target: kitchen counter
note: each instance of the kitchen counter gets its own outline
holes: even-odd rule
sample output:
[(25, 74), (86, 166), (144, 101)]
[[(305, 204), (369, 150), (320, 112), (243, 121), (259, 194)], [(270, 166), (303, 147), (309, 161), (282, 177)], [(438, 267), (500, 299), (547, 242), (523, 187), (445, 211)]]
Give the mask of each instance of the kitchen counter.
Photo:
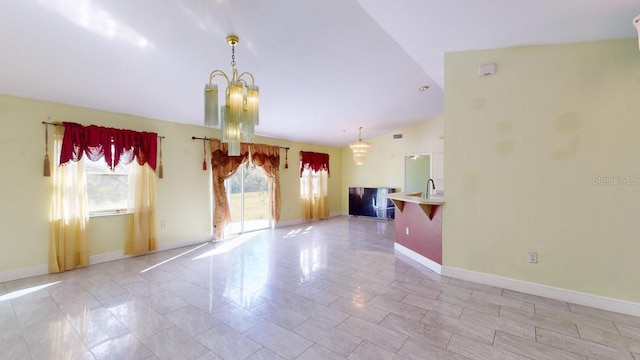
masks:
[(420, 204), (436, 205), (440, 205), (444, 204), (444, 197), (436, 197), (426, 198), (422, 197), (420, 192), (412, 193), (404, 193), (400, 192), (398, 193), (391, 193), (384, 196), (390, 199), (405, 202), (410, 202)]
[(421, 207), (423, 211), (429, 218), (429, 219), (433, 219), (434, 214), (437, 209), (437, 207), (444, 204), (444, 198), (440, 197), (422, 198), (420, 191), (415, 193), (391, 193), (384, 196), (390, 199), (396, 206), (401, 213), (404, 208), (405, 203), (412, 203), (417, 204)]

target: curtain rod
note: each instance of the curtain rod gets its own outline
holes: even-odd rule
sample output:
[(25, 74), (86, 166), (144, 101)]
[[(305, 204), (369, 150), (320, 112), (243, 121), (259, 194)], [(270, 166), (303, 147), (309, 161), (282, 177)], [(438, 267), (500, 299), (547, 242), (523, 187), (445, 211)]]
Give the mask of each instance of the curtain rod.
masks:
[[(59, 123), (55, 123), (42, 121), (42, 124), (56, 126), (64, 126), (63, 124)], [(166, 136), (157, 135), (158, 138), (160, 138), (164, 139), (165, 137)]]
[[(192, 140), (209, 140), (213, 138), (204, 137), (200, 137), (192, 136)], [(279, 146), (280, 150), (281, 149), (289, 150), (290, 148), (289, 147), (285, 147)]]

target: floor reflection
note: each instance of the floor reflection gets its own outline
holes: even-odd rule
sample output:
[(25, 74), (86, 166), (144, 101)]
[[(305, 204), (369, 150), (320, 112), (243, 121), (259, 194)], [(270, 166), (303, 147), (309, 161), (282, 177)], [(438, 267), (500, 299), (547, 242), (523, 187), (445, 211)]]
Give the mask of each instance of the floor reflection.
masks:
[[(525, 346), (541, 349), (534, 341), (536, 331), (543, 331), (553, 344), (564, 347), (569, 339), (576, 353), (594, 350), (596, 342), (579, 339), (574, 331), (585, 323), (596, 324), (604, 329), (629, 329), (638, 319), (553, 300), (438, 275), (402, 255), (394, 253), (394, 224), (383, 221), (338, 217), (301, 226), (273, 229), (244, 235), (222, 242), (204, 244), (99, 264), (62, 273), (0, 283), (0, 359), (122, 359), (127, 358), (146, 359), (263, 358), (330, 359), (342, 354), (344, 358), (371, 359), (387, 354), (389, 358), (423, 359), (427, 350), (415, 346), (422, 343), (431, 351), (438, 350), (434, 358), (457, 358), (456, 350), (467, 354), (486, 353), (488, 359), (505, 355), (505, 343), (517, 350)], [(596, 345), (608, 355), (599, 358), (632, 359), (630, 352), (601, 344)], [(562, 350), (546, 345), (544, 358), (569, 358)], [(620, 336), (610, 333), (615, 341), (640, 341), (640, 337), (630, 334)], [(414, 331), (416, 336), (431, 335), (430, 343), (408, 339), (407, 331)], [(503, 322), (531, 340), (504, 333)], [(454, 342), (465, 336), (472, 336), (481, 341)], [(502, 345), (495, 347), (488, 344), (502, 338)], [(549, 316), (563, 320), (550, 323)], [(533, 314), (541, 309), (548, 315)], [(569, 331), (577, 337), (563, 336)]]
[(17, 290), (0, 296), (0, 302), (18, 298), (24, 296), (31, 294), (40, 290), (42, 290), (55, 285), (62, 281), (56, 281), (49, 283), (30, 287), (23, 289)]

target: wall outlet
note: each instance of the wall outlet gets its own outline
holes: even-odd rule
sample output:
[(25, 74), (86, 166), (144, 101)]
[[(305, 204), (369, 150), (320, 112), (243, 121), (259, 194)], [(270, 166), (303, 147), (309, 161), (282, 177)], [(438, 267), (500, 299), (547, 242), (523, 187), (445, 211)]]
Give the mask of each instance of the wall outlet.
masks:
[(161, 229), (162, 229), (166, 228), (167, 222), (166, 220), (162, 220), (160, 226), (161, 224)]
[(409, 229), (407, 226), (405, 229), (405, 233), (408, 237), (409, 233)]
[(530, 263), (538, 263), (538, 256), (537, 252), (529, 252), (529, 258), (528, 256), (529, 262)]

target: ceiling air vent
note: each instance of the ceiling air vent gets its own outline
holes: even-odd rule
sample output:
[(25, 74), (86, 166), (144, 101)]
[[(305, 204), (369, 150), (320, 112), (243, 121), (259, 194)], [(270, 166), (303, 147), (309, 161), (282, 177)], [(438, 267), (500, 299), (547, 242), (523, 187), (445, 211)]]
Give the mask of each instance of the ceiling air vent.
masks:
[(401, 139), (403, 138), (403, 134), (393, 134), (393, 139)]

